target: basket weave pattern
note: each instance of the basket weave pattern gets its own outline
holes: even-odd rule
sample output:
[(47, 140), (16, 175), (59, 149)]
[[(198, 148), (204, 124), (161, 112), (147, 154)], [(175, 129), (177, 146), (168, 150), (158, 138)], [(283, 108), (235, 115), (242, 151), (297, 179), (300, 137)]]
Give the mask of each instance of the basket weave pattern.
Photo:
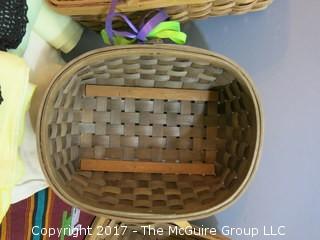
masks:
[[(183, 22), (195, 19), (201, 19), (213, 16), (219, 16), (239, 14), (243, 14), (249, 12), (264, 10), (272, 3), (272, 0), (201, 0), (189, 1), (183, 0), (179, 1), (157, 0), (146, 1), (140, 0), (130, 0), (128, 1), (120, 1), (117, 7), (118, 11), (125, 13), (134, 21), (142, 15), (146, 13), (142, 11), (148, 11), (153, 9), (162, 8), (166, 10), (172, 20), (177, 20)], [(71, 16), (75, 19), (82, 22), (85, 25), (98, 30), (103, 29), (103, 23), (105, 20), (105, 16), (108, 11), (110, 4), (108, 1), (97, 1), (80, 0), (76, 1), (66, 0), (50, 0), (51, 5), (59, 12)]]
[[(45, 133), (40, 140), (45, 171), (58, 192), (73, 203), (96, 213), (105, 214), (110, 210), (118, 217), (125, 217), (126, 213), (160, 214), (164, 215), (192, 213), (211, 208), (221, 203), (239, 188), (253, 162), (253, 154), (256, 144), (256, 117), (252, 102), (243, 83), (230, 71), (228, 66), (198, 56), (194, 58), (184, 55), (183, 51), (161, 50), (147, 46), (141, 51), (132, 49), (121, 51), (116, 55), (103, 54), (88, 60), (80, 60), (80, 64), (63, 74), (55, 80), (49, 92), (40, 125), (40, 130)], [(138, 160), (190, 163), (214, 163), (216, 168), (216, 176), (134, 173), (111, 173), (79, 171), (79, 158)], [(129, 99), (102, 97), (84, 97), (84, 88), (85, 84), (150, 87), (158, 88), (195, 89), (203, 90), (212, 89), (218, 94), (218, 101), (214, 102), (155, 100), (151, 99)]]

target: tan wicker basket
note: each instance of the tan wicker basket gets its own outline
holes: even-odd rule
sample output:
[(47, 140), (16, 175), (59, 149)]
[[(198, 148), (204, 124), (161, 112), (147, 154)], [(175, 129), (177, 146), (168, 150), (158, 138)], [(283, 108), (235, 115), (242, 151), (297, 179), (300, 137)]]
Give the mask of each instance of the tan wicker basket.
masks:
[[(220, 16), (234, 14), (243, 14), (248, 12), (264, 10), (272, 3), (272, 0), (147, 0), (126, 0), (118, 2), (117, 11), (120, 12), (125, 13), (134, 20), (137, 16), (141, 16), (142, 12), (160, 8), (165, 9), (170, 16), (171, 19), (181, 21), (183, 22), (194, 19), (201, 19), (213, 16)], [(58, 11), (63, 14), (72, 16), (73, 18), (94, 29), (100, 30), (103, 26), (105, 20), (106, 12), (107, 14), (112, 0), (49, 0), (50, 5)]]
[[(182, 222), (175, 224), (143, 224), (145, 225), (137, 224), (129, 224), (100, 217), (102, 218), (96, 218), (94, 222), (91, 227), (92, 231), (87, 236), (85, 240), (122, 240), (126, 239), (145, 240), (211, 240), (229, 240), (229, 238), (223, 236), (217, 233), (210, 235), (209, 231), (206, 232), (198, 227), (190, 224), (187, 222)], [(152, 231), (146, 230), (149, 226)], [(185, 230), (180, 232), (180, 229)], [(186, 231), (186, 234), (183, 232)], [(156, 229), (155, 231), (152, 229)]]
[[(224, 57), (211, 52), (192, 47), (158, 44), (160, 45), (137, 45), (99, 49), (88, 53), (68, 64), (55, 78), (48, 90), (39, 115), (38, 126), (38, 144), (43, 170), (50, 184), (57, 194), (71, 205), (76, 206), (95, 215), (109, 217), (120, 220), (140, 222), (173, 222), (186, 219), (191, 220), (211, 215), (224, 209), (237, 199), (244, 190), (256, 169), (260, 153), (263, 132), (261, 107), (254, 87), (250, 79), (240, 67)], [(205, 163), (215, 165), (215, 175), (136, 173), (81, 171), (79, 158), (101, 159), (144, 160), (159, 163), (194, 164)], [(126, 87), (142, 87), (151, 91), (176, 89), (177, 96), (191, 89), (201, 93), (211, 91), (214, 101), (195, 100), (193, 95), (189, 95), (190, 99), (179, 100), (151, 99), (147, 97), (140, 99), (102, 96), (96, 97), (84, 96), (87, 84), (94, 84), (100, 86), (118, 86), (120, 91)]]

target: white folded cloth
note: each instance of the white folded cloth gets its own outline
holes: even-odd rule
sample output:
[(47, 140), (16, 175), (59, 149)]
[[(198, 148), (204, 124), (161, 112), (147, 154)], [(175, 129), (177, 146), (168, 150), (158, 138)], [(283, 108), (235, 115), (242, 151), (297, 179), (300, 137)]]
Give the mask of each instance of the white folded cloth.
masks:
[(30, 118), (29, 113), (26, 119), (25, 129), (23, 143), (20, 147), (20, 155), (24, 165), (25, 174), (13, 190), (11, 202), (14, 203), (18, 202), (29, 197), (35, 193), (45, 188), (48, 186), (45, 179), (40, 167), (38, 158), (37, 149), (36, 136), (31, 124)]
[(50, 9), (45, 1), (33, 0), (27, 0), (28, 8), (28, 18), (29, 22), (27, 26), (27, 32), (22, 42), (18, 48), (14, 50), (10, 50), (10, 52), (19, 56), (23, 56), (30, 69), (30, 82), (37, 86), (33, 96), (28, 116), (26, 117), (26, 121), (24, 139), (20, 149), (20, 155), (24, 164), (25, 174), (13, 190), (12, 199), (12, 203), (20, 201), (47, 187), (48, 186), (39, 164), (35, 131), (36, 121), (42, 99), (49, 84), (55, 73), (65, 64), (56, 48), (66, 53), (71, 51), (77, 44), (81, 37), (83, 30), (81, 26), (69, 17), (57, 13)]
[(35, 129), (36, 116), (39, 110), (41, 101), (48, 85), (53, 77), (61, 67), (65, 64), (57, 50), (52, 47), (35, 32), (31, 32), (29, 42), (27, 48), (23, 57), (30, 68), (30, 82), (37, 86), (32, 101), (28, 116), (26, 118), (25, 130), (23, 142), (20, 148), (20, 155), (25, 167), (25, 174), (13, 190), (12, 199), (12, 203), (15, 203), (29, 197), (35, 193), (43, 189), (49, 187), (47, 183), (41, 169), (38, 156)]

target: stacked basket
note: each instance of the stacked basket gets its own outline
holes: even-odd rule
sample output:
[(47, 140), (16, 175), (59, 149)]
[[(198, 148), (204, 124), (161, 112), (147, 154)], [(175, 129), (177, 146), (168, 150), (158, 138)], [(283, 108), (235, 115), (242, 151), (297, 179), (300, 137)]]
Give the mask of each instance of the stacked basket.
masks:
[[(212, 16), (220, 16), (234, 14), (241, 14), (249, 12), (262, 10), (266, 8), (271, 4), (272, 0), (124, 0), (118, 2), (117, 9), (118, 12), (124, 13), (134, 20), (138, 18), (146, 11), (162, 8), (167, 12), (172, 19), (184, 22), (189, 20), (206, 18)], [(59, 12), (63, 14), (72, 16), (73, 18), (94, 29), (100, 30), (103, 26), (103, 22), (105, 21), (105, 17), (109, 10), (111, 4), (111, 0), (49, 0), (51, 6)]]
[[(55, 78), (48, 90), (39, 116), (38, 127), (38, 142), (43, 170), (51, 186), (59, 196), (71, 205), (76, 206), (98, 216), (108, 217), (127, 222), (172, 222), (197, 219), (212, 215), (227, 207), (237, 199), (247, 186), (256, 169), (260, 153), (263, 132), (261, 106), (255, 89), (248, 75), (237, 65), (225, 58), (211, 52), (195, 48), (171, 45), (133, 45), (122, 47), (112, 47), (93, 51), (69, 63)], [(106, 163), (115, 159), (123, 162), (123, 170), (127, 162), (136, 163), (145, 162), (163, 164), (189, 165), (205, 164), (215, 169), (209, 174), (189, 174), (159, 173), (83, 170), (80, 163), (84, 159), (91, 159)], [(170, 93), (173, 89), (176, 93), (168, 99), (162, 96), (118, 96), (104, 91), (109, 88), (134, 92), (137, 88), (145, 91)], [(205, 94), (203, 99), (196, 99), (194, 94), (182, 95), (189, 91)], [(88, 86), (100, 89), (96, 96), (87, 92)]]

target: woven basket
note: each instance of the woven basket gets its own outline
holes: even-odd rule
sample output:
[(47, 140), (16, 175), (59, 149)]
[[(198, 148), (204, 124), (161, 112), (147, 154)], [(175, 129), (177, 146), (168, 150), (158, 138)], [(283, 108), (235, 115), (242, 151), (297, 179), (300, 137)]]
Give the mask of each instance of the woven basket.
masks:
[[(272, 3), (272, 0), (147, 0), (128, 0), (119, 2), (117, 9), (118, 12), (126, 13), (133, 20), (141, 15), (145, 11), (161, 8), (165, 9), (172, 19), (184, 22), (193, 19), (201, 19), (213, 16), (220, 16), (234, 14), (243, 14), (248, 12), (264, 10)], [(110, 0), (49, 0), (50, 5), (60, 13), (71, 16), (85, 25), (94, 29), (100, 30), (103, 26), (105, 19), (106, 13), (108, 13), (111, 2)]]
[[(38, 124), (38, 144), (43, 170), (51, 186), (59, 196), (71, 205), (81, 208), (93, 214), (127, 221), (154, 222), (162, 222), (197, 219), (211, 215), (225, 208), (237, 199), (247, 185), (256, 168), (260, 152), (262, 137), (262, 122), (261, 107), (252, 82), (240, 67), (223, 57), (204, 50), (191, 47), (158, 44), (160, 45), (137, 45), (99, 49), (89, 53), (71, 62), (55, 77), (48, 90), (39, 115)], [(157, 163), (206, 163), (215, 165), (215, 175), (101, 172), (91, 171), (80, 171), (80, 158), (100, 159), (145, 160)], [(131, 87), (142, 87), (153, 92), (158, 89), (174, 89), (178, 93), (194, 90), (201, 93), (210, 91), (216, 97), (215, 101), (196, 101), (191, 93), (184, 101), (160, 99), (137, 99), (105, 96), (93, 97), (85, 96), (85, 89), (88, 84), (101, 86), (118, 86), (119, 90)]]
[[(212, 240), (229, 240), (229, 238), (223, 236), (218, 234), (210, 235), (208, 231), (206, 232), (198, 227), (190, 224), (187, 222), (182, 222), (175, 224), (143, 224), (145, 225), (130, 223), (129, 224), (117, 221), (104, 218), (96, 218), (91, 227), (92, 231), (87, 236), (85, 240), (122, 240), (126, 239), (145, 240)], [(150, 229), (156, 229), (156, 231), (161, 230), (161, 232), (143, 230), (150, 226)], [(180, 233), (180, 228), (186, 231), (186, 235), (182, 230)]]

